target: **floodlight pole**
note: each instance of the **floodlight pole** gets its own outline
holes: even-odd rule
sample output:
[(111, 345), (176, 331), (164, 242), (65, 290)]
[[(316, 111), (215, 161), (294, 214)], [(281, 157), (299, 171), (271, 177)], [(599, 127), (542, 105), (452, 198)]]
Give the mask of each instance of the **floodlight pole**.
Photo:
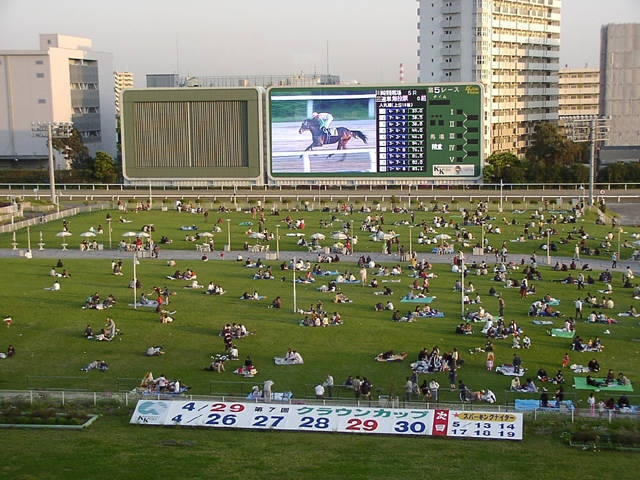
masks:
[(601, 117), (593, 115), (575, 116), (567, 117), (563, 120), (564, 126), (567, 131), (567, 137), (574, 142), (590, 142), (590, 154), (589, 163), (590, 167), (589, 180), (589, 195), (588, 202), (589, 206), (593, 206), (594, 202), (594, 197), (596, 165), (595, 151), (596, 149), (596, 142), (603, 142), (609, 140), (609, 130), (610, 116)]
[(69, 138), (72, 134), (73, 123), (68, 122), (34, 122), (32, 125), (32, 135), (38, 137), (47, 137), (49, 164), (50, 201), (57, 206), (59, 212), (59, 205), (58, 198), (56, 194), (55, 177), (55, 168), (53, 152), (53, 138)]
[(57, 200), (55, 181), (55, 169), (53, 153), (52, 130), (52, 123), (47, 123), (48, 131), (48, 147), (49, 169), (50, 196), (51, 202), (58, 206)]

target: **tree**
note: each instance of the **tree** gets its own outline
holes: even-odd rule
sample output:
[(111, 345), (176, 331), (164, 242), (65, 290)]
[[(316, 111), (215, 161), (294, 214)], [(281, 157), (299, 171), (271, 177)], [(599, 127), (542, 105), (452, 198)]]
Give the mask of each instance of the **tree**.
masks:
[(117, 174), (116, 169), (110, 156), (106, 152), (98, 151), (93, 164), (93, 177), (98, 181), (104, 183), (114, 183), (117, 178)]
[(85, 146), (81, 136), (77, 129), (73, 128), (71, 136), (68, 138), (53, 138), (53, 148), (62, 154), (72, 159), (71, 160), (71, 166), (75, 169), (86, 169), (90, 160), (89, 149)]
[(632, 163), (614, 163), (601, 168), (598, 173), (597, 181), (604, 182), (618, 183), (629, 182), (636, 182), (640, 180), (640, 162), (634, 162)]
[(486, 160), (486, 164), (483, 170), (484, 181), (491, 183), (499, 183), (501, 179), (505, 183), (519, 183), (525, 180), (525, 170), (521, 160), (518, 159), (516, 155), (506, 152), (491, 154)]
[(584, 147), (567, 139), (554, 123), (543, 123), (536, 126), (532, 141), (532, 145), (526, 152), (527, 180), (535, 182), (567, 182), (584, 181), (585, 170), (581, 165), (584, 154)]

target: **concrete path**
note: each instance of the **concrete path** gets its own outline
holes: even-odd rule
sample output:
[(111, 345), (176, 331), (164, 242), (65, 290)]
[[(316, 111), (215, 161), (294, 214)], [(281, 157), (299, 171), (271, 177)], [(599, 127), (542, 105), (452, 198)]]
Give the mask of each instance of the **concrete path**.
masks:
[[(82, 252), (78, 249), (63, 250), (59, 248), (47, 248), (40, 250), (36, 249), (31, 250), (32, 258), (59, 259), (97, 259), (132, 258), (133, 253), (116, 250), (88, 251)], [(341, 262), (356, 262), (361, 255), (369, 256), (378, 263), (386, 265), (401, 262), (398, 253), (389, 254), (360, 252), (356, 251), (354, 255), (339, 255)], [(151, 261), (165, 262), (170, 259), (183, 260), (202, 261), (203, 253), (192, 250), (160, 250), (160, 259)], [(238, 257), (247, 258), (264, 258), (264, 254), (241, 251), (234, 251), (228, 252), (214, 251), (206, 254), (209, 261), (237, 261)], [(318, 259), (317, 254), (304, 251), (280, 251), (280, 260), (269, 260), (269, 262), (287, 261), (294, 258), (316, 263)], [(423, 252), (416, 254), (419, 260), (426, 259), (433, 264), (452, 264), (453, 255), (441, 255)], [(611, 260), (589, 258), (582, 260), (597, 272), (611, 268)], [(496, 262), (494, 254), (480, 255), (465, 254), (466, 263), (486, 261), (490, 266)], [(26, 248), (15, 249), (0, 249), (0, 258), (25, 258)], [(573, 260), (569, 257), (550, 256), (550, 266), (558, 262), (568, 264)], [(617, 270), (623, 271), (628, 264), (635, 264), (639, 262), (625, 259), (618, 262)], [(520, 262), (523, 257), (526, 263), (530, 263), (527, 255), (518, 255), (514, 254), (507, 257), (511, 261)], [(544, 267), (546, 263), (546, 256), (538, 255), (538, 265)], [(579, 267), (583, 264), (579, 262)]]

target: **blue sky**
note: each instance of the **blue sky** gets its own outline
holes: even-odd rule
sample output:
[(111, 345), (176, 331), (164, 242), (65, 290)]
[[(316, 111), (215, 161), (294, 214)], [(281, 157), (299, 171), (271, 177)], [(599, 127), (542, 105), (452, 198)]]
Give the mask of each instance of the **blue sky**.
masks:
[[(196, 75), (319, 73), (329, 72), (340, 75), (343, 81), (357, 80), (362, 83), (394, 83), (398, 81), (400, 63), (404, 63), (406, 82), (416, 80), (417, 22), (415, 0), (322, 0), (315, 2), (295, 0), (153, 0), (57, 0), (0, 0), (0, 50), (34, 50), (38, 48), (38, 34), (43, 33), (58, 33), (92, 38), (94, 50), (114, 53), (114, 69), (134, 72), (137, 86), (144, 86), (145, 73), (166, 73), (177, 72)], [(640, 23), (640, 0), (563, 0), (562, 12), (561, 64), (575, 67), (598, 66), (600, 25), (608, 23)]]

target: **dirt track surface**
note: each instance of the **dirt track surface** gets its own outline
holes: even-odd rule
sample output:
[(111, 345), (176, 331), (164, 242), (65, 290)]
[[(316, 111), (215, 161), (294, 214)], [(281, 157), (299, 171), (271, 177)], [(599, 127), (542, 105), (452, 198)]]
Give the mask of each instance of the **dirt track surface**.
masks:
[(628, 203), (621, 203), (619, 204), (613, 204), (607, 205), (608, 209), (617, 214), (621, 217), (621, 225), (640, 226), (640, 204)]

